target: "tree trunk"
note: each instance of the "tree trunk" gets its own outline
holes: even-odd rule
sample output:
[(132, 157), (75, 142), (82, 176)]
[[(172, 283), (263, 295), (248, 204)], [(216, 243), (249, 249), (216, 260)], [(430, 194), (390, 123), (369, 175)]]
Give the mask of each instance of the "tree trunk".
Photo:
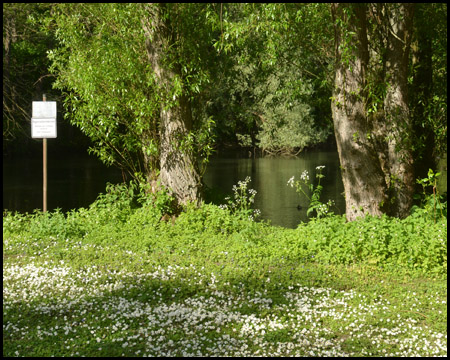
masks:
[[(368, 51), (367, 34), (365, 18), (365, 5), (333, 4), (332, 9), (335, 26), (335, 46), (336, 58), (335, 81), (332, 104), (332, 114), (345, 194), (347, 220), (352, 221), (359, 217), (367, 214), (378, 216), (382, 214), (382, 206), (386, 200), (384, 175), (379, 163), (377, 154), (370, 141), (371, 128), (366, 115), (364, 89), (368, 60)], [(355, 34), (351, 42), (354, 47), (345, 47), (350, 31)], [(338, 24), (337, 19), (343, 20), (347, 29)], [(345, 15), (349, 11), (351, 15)]]
[[(381, 39), (378, 44), (374, 42), (371, 47), (379, 48), (369, 53), (367, 8), (366, 4), (332, 4), (332, 11), (335, 27), (335, 50), (336, 56), (335, 85), (333, 93), (332, 112), (337, 145), (340, 159), (346, 202), (346, 217), (349, 222), (367, 214), (378, 216), (383, 213), (402, 218), (408, 215), (413, 200), (414, 184), (413, 159), (411, 149), (411, 139), (412, 131), (407, 96), (408, 60), (412, 26), (413, 6), (406, 4), (384, 4), (381, 9), (373, 9), (377, 17), (371, 25), (371, 39)], [(366, 108), (370, 96), (368, 92), (375, 88), (375, 83), (385, 85), (386, 91), (379, 110), (370, 116)]]
[[(413, 6), (406, 4), (386, 4), (371, 9), (373, 14), (370, 37), (374, 41), (370, 46), (376, 50), (369, 53), (368, 40), (368, 19), (367, 4), (332, 4), (335, 29), (336, 63), (335, 84), (332, 106), (333, 119), (345, 192), (347, 221), (351, 221), (366, 214), (378, 216), (383, 213), (402, 218), (408, 216), (412, 203), (414, 188), (414, 177), (411, 138), (412, 133), (407, 94), (408, 59), (411, 37)], [(375, 85), (383, 85), (386, 90), (382, 102), (377, 104), (381, 109), (370, 116), (366, 108)]]
[(387, 87), (384, 103), (384, 118), (382, 122), (376, 121), (373, 126), (380, 128), (375, 130), (384, 141), (385, 162), (383, 170), (385, 174), (389, 199), (386, 210), (387, 215), (403, 218), (409, 215), (414, 193), (414, 175), (412, 151), (412, 129), (407, 94), (407, 86), (408, 66), (413, 14), (413, 4), (386, 4), (385, 9), (387, 17), (387, 37), (385, 65), (385, 79)]
[(201, 199), (201, 181), (196, 160), (193, 156), (193, 151), (186, 146), (182, 145), (192, 127), (192, 116), (189, 102), (184, 94), (169, 97), (176, 78), (181, 79), (181, 73), (179, 64), (171, 64), (167, 60), (172, 47), (176, 46), (174, 39), (176, 34), (167, 19), (163, 19), (164, 4), (155, 7), (147, 8), (152, 21), (144, 26), (146, 37), (148, 57), (156, 77), (157, 86), (161, 94), (160, 125), (159, 133), (160, 139), (159, 149), (160, 157), (160, 176), (161, 184), (169, 189), (173, 194), (178, 204), (185, 204), (189, 202), (198, 203)]
[(183, 204), (190, 202), (198, 204), (201, 199), (201, 180), (196, 162), (190, 149), (185, 148), (181, 148), (180, 140), (185, 138), (191, 128), (191, 110), (188, 102), (185, 97), (181, 97), (178, 105), (166, 110), (163, 109), (161, 113), (160, 176), (162, 184), (170, 189), (174, 193), (178, 203)]
[[(425, 10), (428, 4), (416, 4), (414, 20), (415, 40), (411, 45), (413, 73), (414, 74), (410, 101), (412, 116), (411, 114), (413, 130), (416, 137), (416, 147), (413, 154), (414, 160), (415, 178), (424, 178), (428, 176), (428, 169), (437, 169), (437, 164), (434, 151), (429, 150), (435, 148), (435, 140), (434, 131), (428, 123), (423, 121), (427, 115), (427, 108), (429, 105), (432, 92), (433, 82), (432, 58), (433, 52), (432, 41), (429, 32), (429, 15)], [(421, 187), (417, 183), (416, 191), (422, 191)]]

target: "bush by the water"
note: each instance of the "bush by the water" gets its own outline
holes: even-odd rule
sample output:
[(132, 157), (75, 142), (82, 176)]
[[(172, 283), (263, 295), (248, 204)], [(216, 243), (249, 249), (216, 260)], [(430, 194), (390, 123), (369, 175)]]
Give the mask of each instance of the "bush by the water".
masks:
[[(419, 271), (427, 274), (442, 275), (447, 273), (447, 222), (445, 217), (434, 222), (416, 210), (414, 215), (402, 220), (385, 216), (379, 218), (369, 216), (353, 222), (346, 222), (344, 216), (331, 216), (300, 224), (296, 230), (272, 226), (264, 222), (256, 222), (248, 218), (248, 211), (241, 213), (211, 204), (204, 204), (199, 208), (189, 206), (177, 217), (172, 217), (170, 221), (160, 221), (165, 214), (170, 197), (164, 193), (159, 194), (164, 200), (135, 201), (138, 195), (124, 185), (109, 186), (106, 194), (102, 194), (88, 209), (83, 208), (63, 214), (60, 210), (45, 213), (21, 214), (5, 213), (3, 217), (3, 237), (6, 242), (30, 241), (37, 247), (45, 247), (48, 239), (78, 241), (88, 244), (111, 245), (130, 250), (143, 250), (161, 260), (176, 255), (182, 261), (190, 262), (199, 259), (215, 263), (224, 261), (224, 253), (235, 261), (255, 262), (266, 261), (300, 262), (306, 259), (325, 264), (353, 265), (363, 263), (395, 269)], [(25, 252), (33, 252), (35, 248), (30, 246)]]

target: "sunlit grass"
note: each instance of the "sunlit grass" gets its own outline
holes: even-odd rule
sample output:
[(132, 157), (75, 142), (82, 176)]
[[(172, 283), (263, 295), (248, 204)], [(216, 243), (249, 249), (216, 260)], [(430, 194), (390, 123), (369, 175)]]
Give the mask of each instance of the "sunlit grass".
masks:
[(49, 239), (46, 251), (23, 252), (28, 241), (17, 241), (4, 247), (3, 284), (3, 356), (447, 356), (447, 309), (446, 281), (399, 275), (364, 265), (358, 267), (324, 265), (308, 262), (300, 264), (268, 262), (261, 267), (235, 266), (231, 263), (195, 265), (158, 265), (153, 254), (123, 250), (113, 247), (84, 244), (74, 241), (57, 241)]
[(186, 208), (173, 223), (159, 221), (164, 212), (157, 202), (135, 207), (127, 189), (120, 186), (101, 196), (87, 209), (79, 209), (63, 215), (60, 211), (28, 215), (5, 213), (3, 217), (3, 356), (169, 356), (447, 356), (447, 222), (442, 220), (436, 223), (418, 214), (405, 220), (368, 217), (361, 221), (346, 223), (344, 217), (329, 217), (301, 225), (296, 229), (283, 229), (249, 220), (249, 209), (231, 211), (212, 205)]

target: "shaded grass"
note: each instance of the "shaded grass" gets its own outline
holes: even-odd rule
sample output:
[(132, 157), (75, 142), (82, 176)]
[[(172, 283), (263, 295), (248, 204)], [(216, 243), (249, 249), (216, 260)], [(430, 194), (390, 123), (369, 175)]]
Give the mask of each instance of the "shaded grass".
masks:
[[(332, 308), (345, 314), (345, 309), (384, 304), (388, 309), (375, 310), (373, 316), (363, 319), (358, 315), (336, 318), (324, 316), (315, 325), (327, 330), (318, 335), (320, 339), (339, 341), (344, 353), (359, 355), (382, 355), (398, 349), (398, 346), (372, 344), (370, 338), (380, 334), (374, 333), (356, 339), (350, 324), (358, 318), (364, 325), (379, 329), (387, 329), (395, 323), (387, 323), (386, 319), (391, 318), (405, 324), (446, 334), (446, 284), (443, 280), (400, 276), (364, 267), (333, 266), (314, 263), (297, 264), (269, 265), (258, 271), (256, 278), (250, 268), (235, 267), (222, 274), (214, 272), (217, 282), (212, 286), (210, 273), (195, 268), (183, 268), (176, 276), (165, 281), (160, 279), (139, 279), (139, 274), (147, 274), (155, 271), (155, 265), (148, 261), (141, 264), (129, 262), (129, 254), (117, 252), (115, 256), (107, 266), (97, 266), (99, 284), (113, 283), (115, 279), (121, 279), (123, 288), (97, 296), (88, 296), (83, 303), (76, 304), (71, 307), (56, 306), (60, 300), (36, 298), (35, 303), (19, 303), (7, 310), (4, 321), (14, 324), (22, 331), (4, 335), (4, 356), (13, 355), (15, 351), (32, 356), (69, 356), (77, 352), (90, 356), (131, 356), (148, 351), (140, 325), (145, 327), (146, 333), (157, 332), (160, 324), (153, 327), (146, 321), (139, 322), (135, 317), (129, 328), (110, 334), (115, 322), (107, 315), (114, 312), (108, 304), (124, 298), (129, 304), (134, 302), (151, 306), (178, 304), (197, 299), (203, 304), (203, 310), (208, 311), (208, 299), (238, 299), (222, 311), (236, 312), (242, 316), (255, 316), (261, 319), (280, 318), (283, 323), (292, 323), (284, 308), (290, 304), (285, 294), (302, 289), (331, 289), (330, 299), (342, 298), (342, 293), (351, 292), (356, 295), (344, 305), (334, 304)], [(264, 348), (263, 354), (277, 353), (277, 343), (295, 342), (296, 329), (289, 326), (267, 332), (259, 337), (269, 345)], [(178, 348), (180, 343), (187, 343), (197, 336), (186, 334), (181, 320), (172, 322), (164, 337), (165, 341), (173, 340), (171, 356), (184, 355)], [(209, 325), (214, 324), (213, 328), (196, 331), (202, 336), (202, 345), (196, 350), (204, 354), (212, 354), (216, 340), (221, 337), (213, 320), (199, 323)], [(242, 328), (242, 323), (228, 323), (220, 330), (236, 339)], [(75, 253), (71, 252), (70, 258), (65, 258), (64, 263), (79, 270), (83, 268)], [(321, 301), (321, 297), (305, 290), (309, 306), (313, 306)], [(64, 336), (64, 325), (68, 323), (77, 325), (76, 337), (71, 332)], [(136, 337), (136, 341), (131, 350), (122, 348), (125, 340)], [(61, 260), (42, 259), (36, 262), (42, 265), (58, 264)], [(247, 344), (249, 353), (256, 353), (262, 349), (251, 342)], [(136, 272), (136, 277), (113, 274), (119, 268), (130, 273)], [(53, 311), (43, 315), (42, 308), (44, 304), (53, 305)], [(4, 263), (4, 269), (16, 262), (11, 257)], [(48, 333), (43, 335), (34, 330), (37, 324)], [(264, 299), (266, 306), (249, 300)], [(285, 275), (288, 268), (292, 274), (288, 281)], [(22, 264), (35, 259), (29, 259), (22, 258)], [(310, 330), (312, 325), (303, 325), (304, 329)], [(210, 264), (205, 263), (205, 268), (211, 268)], [(426, 352), (418, 353), (424, 355), (431, 355)], [(96, 343), (100, 338), (101, 347)], [(59, 340), (55, 342), (55, 332)], [(170, 349), (164, 346), (164, 352)], [(79, 256), (84, 259), (82, 251)]]
[[(4, 281), (3, 356), (53, 356), (284, 356), (425, 356), (446, 355), (447, 313), (446, 261), (428, 261), (418, 236), (428, 223), (418, 220), (412, 227), (413, 235), (406, 231), (411, 221), (372, 220), (344, 226), (340, 217), (300, 226), (295, 230), (278, 228), (252, 222), (236, 215), (232, 216), (214, 206), (183, 213), (173, 225), (160, 222), (151, 208), (141, 208), (108, 222), (107, 215), (95, 208), (62, 218), (58, 213), (54, 220), (47, 214), (44, 219), (19, 215), (4, 218), (3, 261)], [(427, 229), (425, 240), (436, 246), (436, 253), (446, 257), (443, 248), (443, 223)], [(371, 246), (379, 249), (380, 261), (359, 256), (370, 248), (354, 249), (352, 244), (373, 238)], [(408, 248), (408, 242), (415, 244), (416, 254), (407, 254), (422, 262), (412, 267), (398, 249)], [(391, 244), (386, 239), (391, 230), (398, 231), (400, 238)], [(335, 243), (346, 248), (332, 253)], [(48, 223), (35, 225), (41, 220)]]

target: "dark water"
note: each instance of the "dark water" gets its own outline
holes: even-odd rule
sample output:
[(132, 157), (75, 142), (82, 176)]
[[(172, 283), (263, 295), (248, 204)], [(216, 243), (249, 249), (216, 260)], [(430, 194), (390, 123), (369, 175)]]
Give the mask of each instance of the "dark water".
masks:
[[(325, 176), (321, 183), (324, 187), (322, 200), (326, 202), (329, 198), (335, 200), (338, 210), (334, 209), (336, 213), (342, 213), (346, 210), (342, 194), (343, 188), (339, 171), (337, 152), (306, 152), (296, 158), (255, 158), (243, 157), (234, 152), (222, 153), (212, 158), (204, 176), (205, 183), (210, 187), (223, 193), (232, 194), (232, 186), (250, 176), (252, 180), (248, 186), (258, 191), (255, 200), (255, 208), (260, 209), (262, 218), (270, 220), (274, 226), (296, 227), (300, 221), (307, 221), (306, 214), (308, 202), (287, 185), (288, 178), (295, 176), (298, 180), (303, 169), (309, 171), (311, 180), (315, 181), (315, 166), (325, 165), (323, 172)], [(59, 207), (64, 211), (81, 207), (86, 207), (94, 201), (99, 193), (105, 191), (106, 182), (118, 183), (123, 181), (121, 172), (113, 167), (107, 167), (94, 157), (87, 155), (63, 155), (57, 156), (48, 154), (48, 211)], [(37, 208), (42, 209), (42, 153), (37, 155), (3, 160), (3, 209), (25, 212), (31, 212)], [(299, 204), (303, 207), (300, 211), (296, 208)]]
[[(277, 158), (273, 157), (253, 158), (234, 152), (223, 152), (212, 157), (204, 176), (205, 183), (215, 191), (232, 195), (232, 186), (249, 176), (251, 180), (248, 187), (257, 190), (254, 207), (260, 210), (262, 219), (270, 220), (273, 225), (294, 228), (302, 221), (307, 221), (306, 211), (309, 203), (305, 197), (298, 194), (287, 183), (288, 179), (294, 175), (297, 180), (305, 169), (309, 172), (310, 180), (317, 184), (316, 167), (320, 165), (326, 165), (322, 172), (326, 176), (321, 181), (323, 188), (321, 201), (326, 202), (330, 199), (334, 200), (337, 208), (332, 209), (335, 213), (342, 214), (346, 211), (337, 152), (311, 151), (292, 158)], [(48, 210), (60, 208), (64, 211), (76, 208), (89, 206), (105, 188), (107, 182), (118, 183), (123, 181), (122, 173), (114, 167), (107, 167), (94, 157), (87, 155), (48, 155)], [(3, 209), (24, 212), (31, 212), (37, 208), (42, 209), (42, 153), (32, 156), (10, 159), (3, 159)], [(446, 158), (439, 167), (442, 173), (441, 192), (446, 190), (447, 163)], [(301, 210), (296, 208), (301, 204)]]
[[(342, 194), (344, 190), (340, 174), (339, 162), (337, 152), (313, 151), (303, 153), (297, 157), (284, 158), (280, 157), (266, 157), (258, 158), (240, 157), (229, 153), (222, 154), (213, 158), (204, 176), (205, 183), (209, 186), (218, 188), (223, 192), (232, 194), (231, 190), (233, 185), (249, 176), (251, 180), (248, 187), (257, 190), (255, 201), (255, 208), (260, 209), (262, 219), (270, 220), (273, 225), (295, 228), (301, 221), (307, 221), (306, 213), (309, 202), (304, 196), (296, 193), (295, 189), (287, 185), (287, 180), (293, 176), (299, 181), (302, 171), (307, 170), (311, 181), (317, 185), (316, 172), (316, 166), (325, 165), (322, 173), (326, 177), (321, 179), (322, 191), (321, 201), (326, 202), (330, 199), (335, 201), (337, 207), (332, 210), (337, 214), (345, 214), (345, 201)], [(300, 205), (301, 209), (296, 208)]]
[[(107, 182), (117, 183), (122, 181), (121, 172), (112, 167), (107, 167), (94, 157), (86, 154), (82, 155), (73, 155), (57, 156), (48, 154), (47, 164), (47, 207), (49, 211), (60, 207), (63, 211), (81, 207), (86, 207), (95, 200), (100, 192), (104, 192)], [(3, 209), (7, 209), (12, 211), (31, 212), (35, 209), (43, 209), (43, 185), (42, 152), (36, 156), (19, 157), (12, 159), (3, 159)]]

